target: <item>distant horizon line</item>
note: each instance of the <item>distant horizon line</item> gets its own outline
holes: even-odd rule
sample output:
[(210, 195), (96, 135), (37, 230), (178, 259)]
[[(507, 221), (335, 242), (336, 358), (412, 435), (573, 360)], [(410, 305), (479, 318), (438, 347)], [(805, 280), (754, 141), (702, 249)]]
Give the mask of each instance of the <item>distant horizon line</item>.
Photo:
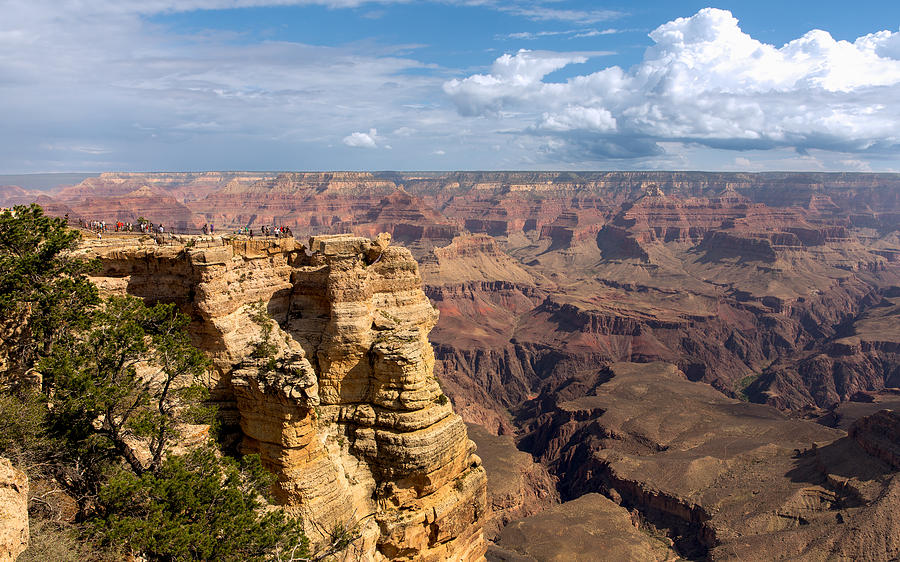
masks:
[(82, 176), (91, 177), (106, 174), (161, 174), (244, 173), (276, 174), (293, 173), (574, 173), (671, 173), (744, 174), (846, 174), (869, 175), (900, 175), (900, 171), (821, 170), (721, 170), (699, 169), (661, 169), (657, 170), (641, 169), (604, 169), (600, 168), (572, 170), (547, 168), (543, 169), (513, 169), (508, 169), (306, 169), (259, 170), (247, 169), (164, 170), (109, 170), (85, 172), (40, 172), (0, 173), (0, 178), (35, 176)]
[[(522, 170), (508, 169), (506, 170), (216, 170), (120, 171), (78, 172), (38, 172), (15, 174), (0, 174), (0, 186), (14, 186), (22, 189), (49, 193), (80, 184), (89, 178), (100, 177), (104, 174), (146, 176), (174, 174), (194, 175), (213, 174), (233, 175), (237, 176), (255, 175), (268, 176), (260, 179), (273, 179), (282, 174), (370, 174), (376, 179), (389, 179), (393, 175), (413, 175), (418, 174), (438, 177), (442, 175), (463, 174), (533, 174), (576, 175), (609, 174), (645, 174), (649, 176), (658, 175), (695, 174), (718, 175), (723, 177), (736, 176), (758, 176), (762, 178), (814, 175), (822, 177), (857, 177), (868, 176), (900, 179), (900, 172), (846, 171), (824, 171), (818, 170), (796, 171), (781, 170), (769, 171), (731, 171), (695, 170), (605, 170), (601, 169), (569, 170)], [(402, 177), (394, 180), (404, 181)]]

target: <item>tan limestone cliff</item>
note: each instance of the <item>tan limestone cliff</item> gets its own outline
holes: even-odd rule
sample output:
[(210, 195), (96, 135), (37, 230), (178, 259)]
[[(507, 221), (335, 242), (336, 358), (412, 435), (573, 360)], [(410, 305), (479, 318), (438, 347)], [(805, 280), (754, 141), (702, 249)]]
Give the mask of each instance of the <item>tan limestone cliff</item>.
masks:
[(26, 475), (12, 466), (8, 459), (0, 458), (0, 562), (13, 561), (27, 548), (29, 538), (28, 515), (28, 479)]
[(216, 367), (214, 394), (242, 429), (244, 452), (257, 453), (276, 476), (275, 497), (290, 511), (302, 517), (312, 540), (321, 542), (340, 527), (357, 527), (363, 536), (347, 555), (359, 559), (479, 560), (484, 557), (485, 473), (461, 418), (455, 414), (433, 374), (434, 354), (427, 338), (438, 317), (424, 293), (416, 261), (406, 248), (389, 246), (389, 237), (370, 239), (339, 235), (310, 238), (309, 250), (291, 239), (169, 238), (162, 244), (148, 237), (89, 241), (82, 252), (100, 258), (103, 272), (94, 279), (104, 291), (133, 294), (151, 301), (175, 302), (193, 318), (192, 333), (196, 344), (210, 355)]

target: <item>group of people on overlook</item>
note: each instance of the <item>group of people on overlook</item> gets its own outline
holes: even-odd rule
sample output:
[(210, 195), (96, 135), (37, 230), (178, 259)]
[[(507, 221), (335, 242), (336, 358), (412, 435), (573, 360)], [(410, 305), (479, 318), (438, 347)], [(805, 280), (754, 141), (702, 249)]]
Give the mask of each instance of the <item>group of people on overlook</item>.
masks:
[[(116, 220), (114, 223), (108, 223), (103, 220), (90, 220), (79, 218), (79, 226), (83, 229), (89, 230), (98, 234), (101, 238), (103, 233), (114, 232), (139, 232), (143, 234), (163, 234), (167, 231), (161, 223), (156, 225), (148, 221), (140, 221), (136, 224), (129, 222)], [(65, 219), (68, 221), (68, 214)]]
[[(273, 236), (277, 238), (288, 237), (293, 237), (293, 233), (289, 226), (274, 226), (262, 225), (260, 228), (260, 235), (264, 237)], [(252, 238), (254, 235), (254, 231), (250, 226), (245, 226), (238, 229), (233, 233), (241, 235), (246, 235)]]
[[(173, 230), (167, 230), (161, 223), (155, 224), (142, 218), (136, 223), (125, 221), (108, 222), (104, 220), (92, 220), (79, 218), (79, 227), (96, 233), (101, 238), (103, 233), (114, 232), (136, 233), (156, 235), (175, 234)], [(289, 226), (262, 225), (256, 233), (250, 226), (239, 227), (232, 233), (252, 237), (256, 234), (263, 237), (293, 237), (293, 232)], [(202, 235), (212, 235), (217, 231), (212, 223), (204, 223), (201, 229)], [(68, 223), (68, 214), (66, 218)]]

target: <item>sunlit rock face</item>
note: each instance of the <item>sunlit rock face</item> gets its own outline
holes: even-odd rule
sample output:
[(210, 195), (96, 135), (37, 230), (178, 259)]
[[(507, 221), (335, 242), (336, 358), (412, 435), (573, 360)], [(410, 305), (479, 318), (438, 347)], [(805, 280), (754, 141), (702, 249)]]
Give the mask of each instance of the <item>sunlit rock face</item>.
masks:
[[(258, 454), (277, 477), (275, 498), (305, 520), (311, 540), (321, 541), (338, 526), (358, 525), (363, 537), (348, 555), (360, 559), (481, 560), (486, 549), (482, 527), (486, 508), (485, 473), (462, 419), (455, 413), (434, 376), (434, 354), (427, 338), (439, 315), (424, 294), (417, 264), (406, 248), (389, 246), (389, 237), (367, 238), (338, 235), (310, 238), (309, 249), (291, 239), (246, 240), (215, 237), (175, 239), (171, 245), (159, 245), (149, 239), (93, 241), (83, 252), (100, 258), (104, 268), (95, 280), (105, 291), (134, 294), (150, 301), (176, 302), (192, 317), (194, 342), (211, 356), (215, 364), (214, 395), (243, 432), (242, 451)], [(259, 353), (261, 341), (269, 347), (265, 354)]]
[(0, 458), (0, 561), (14, 561), (27, 548), (29, 539), (28, 506), (28, 478), (23, 472), (13, 467), (8, 459)]
[[(895, 321), (897, 308), (868, 312), (900, 285), (900, 174), (764, 172), (760, 173), (619, 171), (615, 172), (359, 172), (139, 174), (102, 174), (41, 200), (48, 212), (76, 217), (134, 220), (139, 214), (179, 229), (213, 222), (218, 229), (276, 224), (290, 227), (298, 235), (350, 232), (363, 237), (387, 230), (419, 259), (427, 293), (442, 316), (432, 334), (437, 372), (463, 419), (488, 426), (495, 433), (513, 433), (508, 411), (560, 377), (612, 361), (669, 361), (727, 394), (738, 392), (781, 409), (831, 408), (858, 393), (897, 386)], [(24, 202), (38, 195), (11, 187), (7, 201)], [(888, 330), (866, 328), (874, 314)], [(210, 295), (209, 302), (230, 300), (230, 296)], [(858, 344), (846, 339), (865, 331)], [(214, 291), (222, 281), (214, 279), (209, 283)], [(272, 291), (264, 282), (257, 290)]]

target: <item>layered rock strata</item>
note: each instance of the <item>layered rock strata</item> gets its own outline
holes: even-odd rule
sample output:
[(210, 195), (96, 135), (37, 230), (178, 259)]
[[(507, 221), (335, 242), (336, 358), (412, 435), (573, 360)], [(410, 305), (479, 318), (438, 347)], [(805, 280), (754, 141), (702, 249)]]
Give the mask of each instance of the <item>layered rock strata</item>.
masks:
[(849, 437), (868, 453), (880, 459), (889, 465), (895, 470), (900, 469), (900, 413), (890, 410), (883, 410), (862, 418), (856, 421), (849, 431)]
[(192, 316), (195, 343), (210, 354), (216, 367), (216, 396), (224, 404), (232, 403), (243, 434), (242, 450), (259, 455), (276, 476), (275, 497), (291, 511), (303, 517), (313, 542), (325, 540), (336, 530), (356, 527), (363, 536), (347, 555), (359, 559), (479, 560), (485, 552), (482, 524), (485, 513), (485, 473), (461, 418), (453, 410), (433, 374), (434, 356), (427, 337), (438, 317), (422, 290), (417, 264), (407, 249), (389, 246), (389, 237), (324, 236), (311, 238), (309, 250), (291, 239), (254, 240), (210, 237), (172, 240), (163, 246), (150, 239), (97, 241), (83, 251), (101, 259), (104, 272), (94, 280), (105, 290), (137, 295), (152, 301), (176, 302)]
[[(877, 304), (875, 297), (900, 281), (900, 174), (627, 172), (320, 172), (298, 173), (103, 174), (39, 200), (55, 214), (134, 221), (139, 215), (181, 229), (213, 222), (217, 228), (287, 224), (298, 234), (390, 232), (422, 260), (427, 292), (443, 314), (434, 334), (439, 371), (461, 414), (469, 421), (483, 423), (498, 431), (512, 431), (507, 410), (554, 381), (561, 369), (595, 368), (603, 361), (670, 361), (730, 396), (745, 395), (786, 410), (831, 407), (856, 393), (897, 386), (895, 330), (845, 341), (856, 318)], [(24, 202), (41, 194), (10, 188), (8, 201)]]

